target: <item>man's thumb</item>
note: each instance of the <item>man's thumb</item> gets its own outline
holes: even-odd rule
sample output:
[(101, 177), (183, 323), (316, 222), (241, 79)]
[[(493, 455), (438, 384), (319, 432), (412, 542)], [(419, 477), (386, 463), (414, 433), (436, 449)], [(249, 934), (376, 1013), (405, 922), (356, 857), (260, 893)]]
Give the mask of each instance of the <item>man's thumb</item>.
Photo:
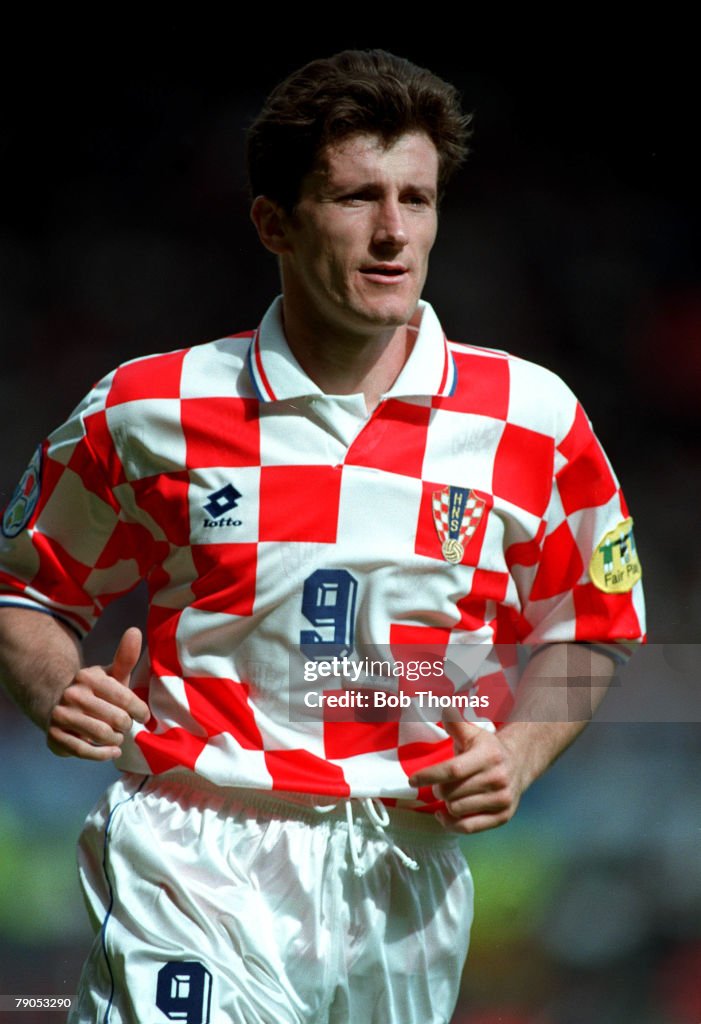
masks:
[(107, 670), (109, 675), (126, 685), (129, 684), (130, 676), (140, 657), (142, 644), (142, 633), (138, 627), (129, 627), (122, 636), (115, 653), (112, 663)]
[(456, 754), (464, 752), (470, 748), (479, 734), (481, 728), (475, 724), (456, 718), (449, 718), (442, 721), (443, 726), (453, 740), (454, 748)]

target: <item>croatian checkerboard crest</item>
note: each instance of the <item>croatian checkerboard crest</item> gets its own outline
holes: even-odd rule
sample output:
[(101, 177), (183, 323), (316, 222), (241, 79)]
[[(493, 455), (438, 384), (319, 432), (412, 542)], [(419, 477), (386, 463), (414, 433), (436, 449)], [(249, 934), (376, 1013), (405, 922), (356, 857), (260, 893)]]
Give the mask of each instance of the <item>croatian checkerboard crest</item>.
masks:
[(462, 487), (446, 486), (440, 490), (434, 491), (432, 498), (433, 518), (441, 545), (441, 549), (444, 559), (452, 564), (456, 564), (462, 561), (466, 547), (481, 521), (486, 505), (484, 500), (476, 496), (472, 490)]

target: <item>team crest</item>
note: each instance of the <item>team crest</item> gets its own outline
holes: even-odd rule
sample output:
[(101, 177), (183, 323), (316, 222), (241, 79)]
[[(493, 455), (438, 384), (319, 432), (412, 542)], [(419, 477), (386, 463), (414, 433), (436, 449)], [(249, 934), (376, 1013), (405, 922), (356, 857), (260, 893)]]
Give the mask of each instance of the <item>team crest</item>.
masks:
[(486, 508), (485, 500), (476, 496), (470, 488), (446, 486), (440, 490), (433, 492), (432, 499), (433, 518), (441, 545), (441, 549), (444, 559), (452, 564), (459, 564), (464, 557), (465, 549), (480, 523)]
[(9, 538), (14, 538), (23, 530), (31, 518), (39, 499), (41, 474), (42, 447), (40, 445), (34, 454), (18, 485), (15, 489), (5, 510), (2, 520), (2, 533)]
[(606, 533), (595, 548), (590, 562), (589, 571), (590, 578), (597, 588), (607, 593), (624, 593), (630, 591), (636, 582), (642, 578), (642, 571), (634, 540), (632, 518), (627, 518), (614, 529)]

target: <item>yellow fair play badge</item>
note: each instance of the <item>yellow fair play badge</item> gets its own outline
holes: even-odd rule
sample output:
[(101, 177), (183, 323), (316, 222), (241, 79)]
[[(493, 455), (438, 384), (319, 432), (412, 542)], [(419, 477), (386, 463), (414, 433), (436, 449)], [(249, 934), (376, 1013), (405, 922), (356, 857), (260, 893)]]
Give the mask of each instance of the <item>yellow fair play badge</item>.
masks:
[(634, 540), (632, 518), (627, 518), (615, 528), (604, 535), (595, 549), (589, 565), (589, 574), (596, 587), (607, 593), (624, 593), (630, 591), (636, 582), (642, 578), (642, 571)]

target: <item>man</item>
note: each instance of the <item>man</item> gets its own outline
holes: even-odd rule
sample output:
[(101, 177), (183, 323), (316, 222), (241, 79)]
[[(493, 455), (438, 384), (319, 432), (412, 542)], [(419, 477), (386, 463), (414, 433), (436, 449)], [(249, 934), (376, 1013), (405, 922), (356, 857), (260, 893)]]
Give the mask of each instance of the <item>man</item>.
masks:
[[(80, 849), (81, 878), (97, 935), (72, 1021), (435, 1022), (448, 1020), (455, 1005), (472, 915), (470, 878), (456, 839), (509, 821), (523, 791), (578, 734), (590, 711), (569, 722), (567, 678), (606, 683), (619, 652), (643, 635), (640, 570), (620, 489), (575, 397), (553, 374), (499, 352), (448, 344), (432, 309), (420, 300), (436, 231), (440, 192), (466, 152), (467, 125), (454, 89), (422, 69), (382, 52), (347, 52), (305, 67), (275, 90), (248, 134), (253, 221), (262, 242), (279, 260), (283, 289), (256, 331), (126, 364), (105, 378), (39, 450), (4, 514), (1, 585), (4, 679), (57, 754), (118, 761), (124, 773), (86, 822)], [(80, 667), (78, 642), (107, 603), (145, 578), (149, 583), (148, 655), (139, 666), (141, 633), (127, 629), (109, 667)], [(392, 679), (367, 678), (357, 706), (344, 716), (334, 714), (356, 656), (381, 652)], [(313, 714), (300, 715), (300, 656), (325, 677)], [(514, 701), (505, 697), (515, 672), (514, 644), (533, 650)], [(425, 687), (415, 676), (427, 651), (433, 675)], [(441, 711), (423, 714), (423, 691)]]

